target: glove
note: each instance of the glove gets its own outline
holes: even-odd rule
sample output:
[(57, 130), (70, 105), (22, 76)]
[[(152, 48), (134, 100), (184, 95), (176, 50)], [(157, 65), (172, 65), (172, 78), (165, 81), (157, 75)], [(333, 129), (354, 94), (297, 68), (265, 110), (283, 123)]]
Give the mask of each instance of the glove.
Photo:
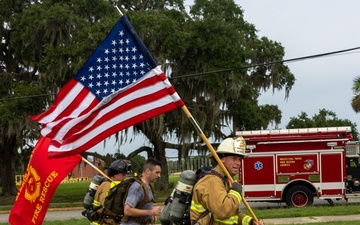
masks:
[(232, 184), (232, 188), (231, 189), (241, 194), (242, 194), (242, 185), (241, 184), (237, 182), (233, 182)]

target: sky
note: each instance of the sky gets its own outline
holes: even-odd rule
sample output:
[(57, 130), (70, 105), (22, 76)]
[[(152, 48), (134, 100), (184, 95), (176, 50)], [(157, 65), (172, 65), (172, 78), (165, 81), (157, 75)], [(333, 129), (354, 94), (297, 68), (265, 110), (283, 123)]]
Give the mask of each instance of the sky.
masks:
[[(360, 1), (354, 0), (337, 1), (333, 0), (295, 0), (291, 1), (285, 0), (237, 0), (236, 2), (244, 11), (244, 17), (246, 21), (255, 25), (259, 37), (265, 36), (272, 40), (280, 43), (285, 49), (285, 59), (289, 59), (360, 47), (360, 12)], [(282, 112), (282, 120), (279, 128), (285, 128), (291, 117), (298, 117), (302, 111), (311, 117), (318, 113), (321, 108), (333, 111), (339, 119), (348, 119), (360, 126), (360, 116), (355, 113), (351, 107), (351, 100), (353, 96), (352, 88), (353, 80), (356, 76), (360, 76), (360, 51), (352, 51), (347, 53), (307, 60), (286, 63), (295, 77), (296, 81), (287, 100), (284, 99), (285, 95), (284, 91), (274, 93), (270, 90), (262, 94), (259, 100), (259, 104), (276, 104)]]
[[(285, 49), (284, 60), (360, 47), (360, 0), (345, 0), (341, 1), (331, 0), (235, 0), (236, 4), (244, 10), (244, 17), (247, 22), (254, 24), (259, 37), (265, 36), (269, 39), (280, 43)], [(307, 113), (308, 117), (312, 117), (322, 109), (333, 111), (339, 119), (348, 119), (360, 126), (360, 114), (356, 114), (351, 107), (351, 100), (353, 96), (352, 88), (353, 80), (356, 76), (360, 76), (360, 51), (352, 51), (347, 53), (307, 60), (286, 63), (296, 80), (287, 100), (284, 91), (277, 91), (273, 93), (271, 89), (261, 95), (259, 99), (259, 105), (268, 104), (277, 105), (282, 112), (282, 120), (278, 128), (284, 129), (291, 117), (297, 117), (303, 112)], [(120, 147), (120, 151), (126, 155), (136, 148), (148, 143), (141, 137), (137, 137), (131, 143), (129, 142)], [(106, 147), (101, 143), (94, 147), (89, 151), (96, 151), (101, 154), (108, 151), (114, 152), (115, 147), (113, 141), (108, 141)], [(166, 154), (176, 155), (175, 149)], [(186, 1), (184, 5), (191, 5), (193, 1)]]

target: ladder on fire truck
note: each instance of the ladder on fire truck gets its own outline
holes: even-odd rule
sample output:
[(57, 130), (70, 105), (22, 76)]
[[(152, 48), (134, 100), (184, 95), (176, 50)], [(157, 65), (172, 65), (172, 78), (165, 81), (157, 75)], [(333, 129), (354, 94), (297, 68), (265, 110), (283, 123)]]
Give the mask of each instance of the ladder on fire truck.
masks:
[(326, 127), (310, 128), (288, 129), (264, 130), (236, 131), (236, 136), (243, 136), (247, 144), (247, 152), (252, 152), (256, 148), (267, 145), (284, 144), (299, 144), (304, 143), (304, 144), (317, 143), (326, 143), (327, 146), (331, 148), (336, 147), (338, 142), (346, 142), (352, 139), (351, 130), (351, 126), (343, 126), (339, 127)]
[(294, 135), (298, 134), (299, 135), (319, 133), (336, 133), (343, 132), (350, 133), (351, 131), (351, 127), (349, 126), (343, 126), (341, 127), (330, 127), (312, 128), (308, 128), (288, 129), (284, 129), (264, 130), (242, 131), (237, 131), (236, 134), (238, 136), (250, 136), (269, 135)]

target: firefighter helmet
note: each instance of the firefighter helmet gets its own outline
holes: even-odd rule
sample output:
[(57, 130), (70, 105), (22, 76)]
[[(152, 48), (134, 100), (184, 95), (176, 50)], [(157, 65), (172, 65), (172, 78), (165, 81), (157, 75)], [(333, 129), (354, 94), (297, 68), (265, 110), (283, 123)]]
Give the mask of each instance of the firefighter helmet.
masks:
[(121, 173), (122, 173), (126, 174), (131, 172), (131, 164), (126, 162), (123, 160), (116, 160), (110, 165), (109, 170), (109, 174), (107, 175), (112, 176), (116, 174)]
[(237, 137), (235, 138), (228, 138), (224, 140), (223, 141), (219, 146), (217, 149), (217, 154), (232, 155), (239, 155), (243, 157), (247, 156), (246, 155), (245, 153), (246, 149), (246, 145), (245, 141), (243, 137)]

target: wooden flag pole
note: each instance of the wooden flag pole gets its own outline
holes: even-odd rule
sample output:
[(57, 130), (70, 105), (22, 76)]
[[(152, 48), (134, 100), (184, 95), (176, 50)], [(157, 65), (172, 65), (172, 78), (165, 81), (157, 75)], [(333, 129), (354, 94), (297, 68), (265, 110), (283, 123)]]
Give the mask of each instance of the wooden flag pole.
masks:
[(83, 161), (88, 164), (92, 167), (103, 176), (111, 181), (114, 181), (109, 177), (104, 173), (104, 172), (99, 169), (94, 165), (86, 159), (83, 157), (82, 156), (82, 161)]
[[(224, 165), (214, 149), (201, 129), (185, 105), (182, 108), (182, 109), (190, 120), (193, 125), (198, 132), (200, 136), (205, 143), (208, 148), (213, 156), (224, 172), (230, 182), (233, 183), (234, 181), (233, 177), (230, 174)], [(258, 220), (256, 216), (249, 205), (244, 197), (242, 197), (242, 200), (247, 209), (248, 210), (255, 221), (258, 222)]]

